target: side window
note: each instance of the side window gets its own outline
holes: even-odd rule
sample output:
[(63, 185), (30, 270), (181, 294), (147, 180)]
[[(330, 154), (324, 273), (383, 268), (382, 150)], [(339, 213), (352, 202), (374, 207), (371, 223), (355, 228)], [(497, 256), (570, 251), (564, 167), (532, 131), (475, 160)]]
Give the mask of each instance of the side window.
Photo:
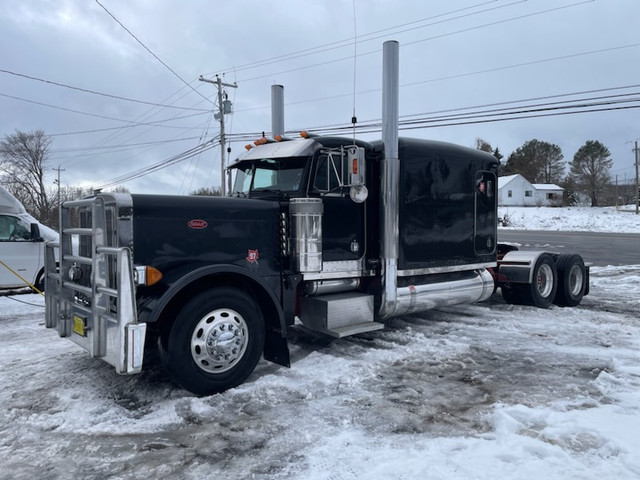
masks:
[(22, 222), (19, 218), (11, 216), (0, 215), (0, 241), (23, 241), (31, 239), (30, 229), (29, 225)]
[(10, 224), (11, 217), (4, 216), (0, 216), (0, 241), (8, 241), (10, 237), (11, 233), (11, 222)]
[(530, 190), (526, 190), (525, 193), (525, 197), (532, 197), (532, 191)]
[(337, 190), (340, 186), (340, 182), (338, 178), (338, 173), (340, 173), (336, 170), (341, 168), (340, 158), (334, 158), (332, 162), (327, 154), (323, 154), (318, 157), (316, 164), (314, 181), (313, 184), (314, 190), (322, 192), (328, 192)]
[(508, 197), (511, 198), (512, 196), (512, 190), (508, 190)]

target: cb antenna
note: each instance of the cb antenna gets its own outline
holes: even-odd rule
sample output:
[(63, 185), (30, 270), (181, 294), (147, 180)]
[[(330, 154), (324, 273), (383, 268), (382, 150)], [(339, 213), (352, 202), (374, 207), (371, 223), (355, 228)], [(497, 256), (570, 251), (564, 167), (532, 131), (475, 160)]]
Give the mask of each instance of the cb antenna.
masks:
[(353, 8), (354, 32), (354, 46), (353, 69), (353, 100), (352, 117), (351, 121), (353, 129), (353, 141), (355, 146), (356, 138), (356, 125), (357, 121), (356, 112), (356, 75), (357, 67), (356, 69), (357, 61), (357, 30), (356, 7), (356, 0), (352, 0)]

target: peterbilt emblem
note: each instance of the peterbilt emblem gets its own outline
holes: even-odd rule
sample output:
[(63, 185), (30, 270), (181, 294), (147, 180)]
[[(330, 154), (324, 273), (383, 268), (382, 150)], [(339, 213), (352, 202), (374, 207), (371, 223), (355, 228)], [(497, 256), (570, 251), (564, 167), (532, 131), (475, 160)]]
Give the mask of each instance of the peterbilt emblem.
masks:
[(258, 249), (254, 250), (248, 249), (248, 253), (246, 258), (247, 262), (251, 263), (258, 264), (259, 254)]
[(194, 219), (189, 221), (187, 225), (191, 228), (194, 229), (202, 229), (206, 228), (209, 224), (204, 220), (198, 219)]

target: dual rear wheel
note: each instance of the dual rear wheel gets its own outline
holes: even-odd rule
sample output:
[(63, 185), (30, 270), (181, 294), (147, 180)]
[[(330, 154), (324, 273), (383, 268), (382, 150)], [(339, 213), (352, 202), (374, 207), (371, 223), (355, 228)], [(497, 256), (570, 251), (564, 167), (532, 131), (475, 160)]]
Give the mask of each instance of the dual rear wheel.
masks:
[(539, 256), (533, 268), (533, 281), (528, 284), (506, 284), (501, 287), (503, 297), (507, 303), (529, 305), (547, 309), (552, 303), (562, 306), (574, 306), (579, 304), (586, 291), (587, 277), (586, 268), (580, 255), (574, 254), (560, 254), (554, 262), (554, 256), (545, 253)]

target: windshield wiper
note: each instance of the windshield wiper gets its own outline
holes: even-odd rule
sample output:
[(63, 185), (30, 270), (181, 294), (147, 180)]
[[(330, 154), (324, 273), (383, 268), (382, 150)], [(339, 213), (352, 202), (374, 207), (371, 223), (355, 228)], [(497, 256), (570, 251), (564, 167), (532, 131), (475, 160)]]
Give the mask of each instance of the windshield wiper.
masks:
[(274, 194), (280, 197), (281, 198), (287, 198), (289, 195), (281, 190), (277, 189), (264, 188), (260, 188), (258, 189), (254, 189), (249, 193), (255, 193), (260, 194), (264, 193), (269, 194)]

